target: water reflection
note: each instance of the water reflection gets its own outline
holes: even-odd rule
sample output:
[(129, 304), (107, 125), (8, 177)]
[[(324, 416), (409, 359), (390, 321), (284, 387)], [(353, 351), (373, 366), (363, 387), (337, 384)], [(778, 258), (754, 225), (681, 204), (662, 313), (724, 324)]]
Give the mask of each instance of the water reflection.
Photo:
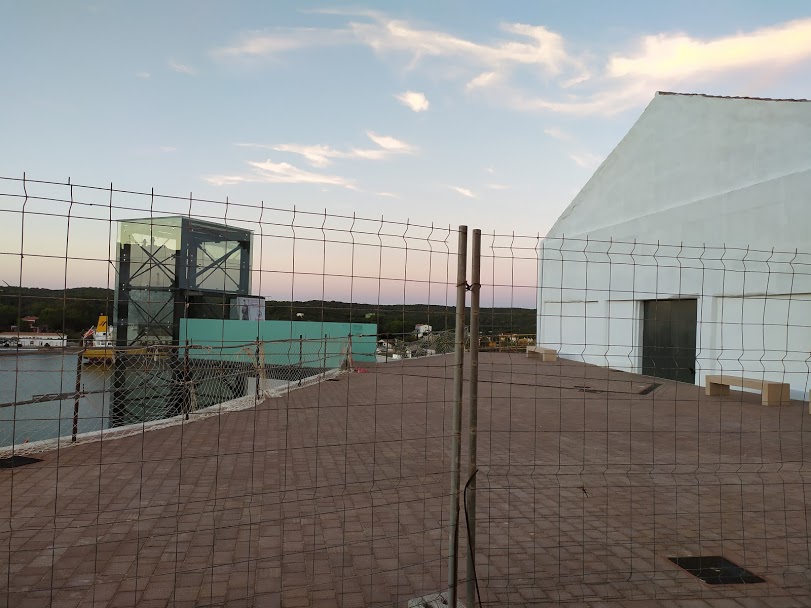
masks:
[[(0, 355), (0, 403), (5, 404), (33, 399), (40, 395), (71, 393), (75, 390), (77, 358), (77, 353), (12, 353)], [(0, 407), (0, 447), (71, 435), (74, 404), (74, 398), (13, 406)], [(78, 432), (83, 433), (109, 427), (109, 404), (111, 396), (112, 375), (109, 369), (85, 365), (81, 374), (81, 390), (91, 393), (80, 398)]]

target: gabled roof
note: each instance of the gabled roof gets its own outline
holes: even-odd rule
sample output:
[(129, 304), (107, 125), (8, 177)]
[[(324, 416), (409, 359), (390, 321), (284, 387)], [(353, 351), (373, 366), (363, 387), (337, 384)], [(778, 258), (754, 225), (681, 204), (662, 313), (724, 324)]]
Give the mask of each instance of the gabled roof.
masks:
[(805, 228), (811, 209), (807, 204), (811, 183), (811, 104), (807, 100), (728, 97), (699, 94), (658, 92), (631, 128), (581, 189), (548, 232), (548, 237), (596, 237), (706, 243), (719, 241), (754, 246), (774, 246), (779, 234), (781, 246), (809, 248), (809, 238)]
[(774, 102), (810, 102), (811, 100), (802, 98), (770, 98), (760, 97), (738, 96), (726, 96), (701, 93), (688, 93), (664, 91), (657, 91), (655, 95), (666, 95), (690, 97), (699, 97), (715, 99), (746, 100), (750, 100)]

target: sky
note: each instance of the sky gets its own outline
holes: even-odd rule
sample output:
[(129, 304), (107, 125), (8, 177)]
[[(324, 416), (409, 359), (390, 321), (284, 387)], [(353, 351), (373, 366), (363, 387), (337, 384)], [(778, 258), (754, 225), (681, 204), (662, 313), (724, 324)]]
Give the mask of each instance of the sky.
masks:
[(0, 176), (42, 179), (180, 195), (309, 210), (443, 226), (467, 225), (502, 234), (543, 235), (647, 106), (657, 90), (782, 98), (811, 98), (811, 5), (806, 1), (603, 1), (399, 2), (171, 1), (29, 0), (0, 6), (0, 126)]

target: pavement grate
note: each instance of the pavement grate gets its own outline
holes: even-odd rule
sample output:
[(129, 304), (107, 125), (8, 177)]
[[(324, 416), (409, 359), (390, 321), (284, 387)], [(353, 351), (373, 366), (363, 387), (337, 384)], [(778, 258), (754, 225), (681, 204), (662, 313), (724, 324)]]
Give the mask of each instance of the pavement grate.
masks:
[(14, 455), (14, 456), (4, 458), (0, 458), (0, 469), (7, 469), (14, 468), (39, 462), (42, 462), (42, 459), (35, 458), (31, 457)]
[(659, 383), (651, 383), (643, 388), (637, 393), (641, 395), (646, 395), (652, 392), (661, 386), (661, 384)]
[(670, 561), (681, 567), (691, 574), (711, 585), (748, 584), (763, 583), (765, 580), (721, 556), (693, 556), (689, 557), (669, 557)]

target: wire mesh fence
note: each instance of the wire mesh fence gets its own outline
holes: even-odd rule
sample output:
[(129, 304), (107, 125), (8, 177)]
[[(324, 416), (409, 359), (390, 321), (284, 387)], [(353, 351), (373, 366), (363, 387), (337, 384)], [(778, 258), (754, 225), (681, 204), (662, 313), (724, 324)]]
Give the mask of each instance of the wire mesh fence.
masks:
[(607, 240), (492, 235), (483, 250), (482, 302), (506, 289), (516, 298), (535, 294), (538, 318), (537, 338), (524, 355), (482, 354), (479, 362), (477, 571), (483, 603), (510, 605), (657, 602), (687, 605), (700, 600), (712, 605), (806, 604), (809, 600), (811, 552), (808, 533), (811, 418), (808, 406), (811, 311), (808, 307), (811, 257), (804, 252)]
[[(86, 603), (137, 605), (288, 605), (317, 600), (328, 605), (398, 605), (446, 586), (450, 393), (444, 386), (450, 371), (445, 353), (453, 342), (455, 277), (455, 229), (235, 203), (20, 179), (2, 179), (0, 183), (0, 265), (6, 284), (0, 292), (4, 347), (0, 347), (3, 390), (0, 550), (2, 602), (7, 605)], [(79, 397), (78, 441), (72, 442), (74, 400)], [(53, 333), (60, 342), (45, 348), (38, 340)]]
[(483, 233), (468, 256), (462, 229), (254, 205), (4, 177), (0, 182), (0, 312), (0, 402), (0, 598), (8, 605), (396, 606), (485, 605), (696, 605), (805, 605), (811, 589), (809, 355), (809, 254), (718, 246)]
[(254, 406), (265, 397), (278, 396), (288, 391), (352, 369), (353, 361), (348, 338), (332, 339), (326, 335), (321, 340), (256, 341), (252, 343), (222, 343), (199, 345), (109, 348), (104, 359), (93, 358), (93, 348), (68, 348), (58, 354), (48, 350), (7, 357), (8, 365), (0, 371), (0, 380), (15, 400), (0, 404), (0, 449), (13, 447), (16, 453), (53, 448), (65, 437), (72, 442), (96, 441), (102, 435), (108, 438), (143, 432), (145, 423), (164, 421), (161, 425), (150, 424), (149, 428), (166, 426), (184, 420)]

